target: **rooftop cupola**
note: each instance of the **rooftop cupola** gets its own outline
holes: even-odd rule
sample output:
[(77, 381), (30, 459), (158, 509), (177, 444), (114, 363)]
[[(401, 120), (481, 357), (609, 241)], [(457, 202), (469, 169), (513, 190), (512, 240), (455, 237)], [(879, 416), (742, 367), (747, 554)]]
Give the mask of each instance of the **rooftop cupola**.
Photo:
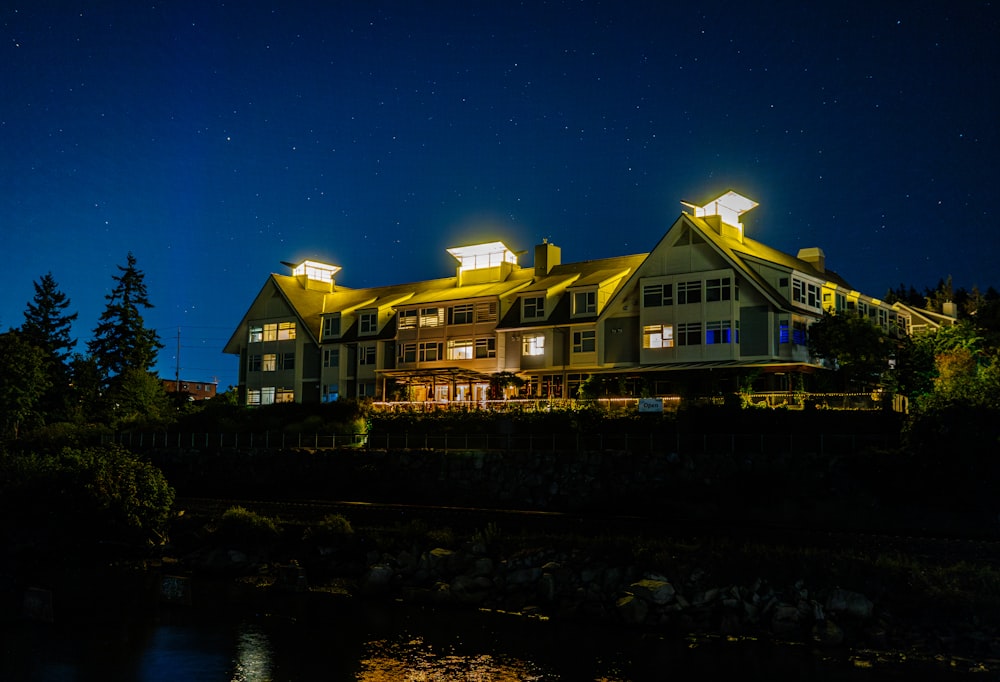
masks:
[(758, 206), (758, 203), (733, 191), (729, 191), (702, 206), (682, 201), (682, 204), (692, 209), (695, 217), (703, 218), (714, 230), (722, 236), (734, 239), (742, 243), (744, 235), (744, 227), (740, 220), (741, 215)]
[(459, 262), (456, 274), (458, 286), (491, 282), (500, 282), (506, 280), (510, 273), (517, 269), (517, 255), (502, 242), (494, 242), (458, 247), (453, 247), (446, 250)]
[(335, 274), (341, 270), (340, 266), (309, 260), (304, 260), (297, 263), (281, 262), (292, 269), (292, 276), (296, 278), (303, 289), (327, 292), (333, 291), (335, 284)]

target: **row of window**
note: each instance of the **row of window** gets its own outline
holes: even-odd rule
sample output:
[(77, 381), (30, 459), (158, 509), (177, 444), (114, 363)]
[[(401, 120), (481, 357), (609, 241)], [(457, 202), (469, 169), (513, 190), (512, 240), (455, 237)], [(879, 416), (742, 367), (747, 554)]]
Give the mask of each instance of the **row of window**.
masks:
[(287, 352), (289, 353), (248, 354), (248, 371), (254, 372), (259, 371), (269, 372), (279, 370), (291, 370), (295, 368), (295, 352)]
[[(456, 360), (465, 360), (491, 358), (496, 358), (496, 337), (484, 337), (475, 339), (453, 339), (444, 344), (439, 342), (403, 343), (397, 347), (397, 356), (399, 361), (403, 363), (424, 362), (436, 361), (441, 359)], [(442, 355), (443, 350), (447, 351)]]
[(708, 302), (739, 300), (738, 286), (734, 286), (730, 277), (723, 277), (683, 282), (650, 284), (643, 286), (643, 307), (647, 308)]
[(296, 337), (296, 327), (295, 322), (279, 322), (281, 323), (251, 324), (249, 327), (249, 343), (255, 343), (273, 341), (294, 340)]
[(267, 405), (277, 403), (294, 402), (294, 389), (275, 387), (265, 387), (258, 389), (247, 389), (247, 405), (255, 406), (258, 405)]
[(454, 305), (446, 308), (440, 307), (413, 308), (399, 311), (398, 316), (398, 329), (407, 329), (444, 326), (444, 324), (453, 325), (494, 322), (498, 320), (498, 302), (485, 302)]
[(734, 323), (728, 320), (706, 322), (704, 326), (704, 336), (702, 336), (703, 326), (701, 322), (679, 323), (675, 326), (667, 324), (647, 325), (643, 327), (643, 348), (650, 349), (671, 348), (676, 346), (710, 345), (739, 343), (739, 320)]

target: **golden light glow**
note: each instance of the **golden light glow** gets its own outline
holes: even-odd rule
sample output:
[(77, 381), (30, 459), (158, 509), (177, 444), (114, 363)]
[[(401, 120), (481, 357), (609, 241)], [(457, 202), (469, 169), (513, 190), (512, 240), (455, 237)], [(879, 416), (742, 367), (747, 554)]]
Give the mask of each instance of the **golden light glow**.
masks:
[(723, 222), (729, 225), (738, 227), (742, 229), (742, 224), (739, 219), (742, 214), (758, 206), (758, 203), (733, 191), (729, 191), (702, 206), (698, 206), (687, 202), (680, 202), (684, 205), (694, 210), (695, 217), (703, 217), (716, 215), (720, 216)]
[(517, 265), (517, 256), (504, 243), (500, 241), (460, 247), (454, 247), (446, 250), (459, 261), (461, 270), (475, 270), (496, 267), (505, 262)]
[(334, 265), (308, 260), (304, 260), (293, 267), (293, 276), (300, 276), (305, 275), (307, 279), (325, 282), (332, 282), (335, 276), (342, 268)]

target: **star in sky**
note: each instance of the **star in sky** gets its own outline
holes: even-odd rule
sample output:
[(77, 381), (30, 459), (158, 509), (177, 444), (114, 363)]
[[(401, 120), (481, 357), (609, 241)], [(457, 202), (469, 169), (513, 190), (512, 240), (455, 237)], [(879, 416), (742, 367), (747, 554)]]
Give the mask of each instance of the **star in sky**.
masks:
[(84, 341), (95, 325), (118, 265), (134, 251), (155, 307), (147, 317), (167, 340), (181, 334), (180, 359), (168, 343), (157, 369), (171, 377), (178, 364), (187, 379), (235, 382), (235, 360), (220, 350), (269, 273), (307, 256), (341, 265), (340, 284), (359, 287), (448, 276), (455, 266), (444, 249), (484, 238), (528, 250), (544, 237), (561, 246), (567, 262), (649, 251), (682, 209), (681, 200), (702, 200), (732, 188), (761, 203), (745, 218), (748, 236), (788, 252), (820, 245), (830, 266), (860, 290), (877, 295), (904, 282), (923, 289), (952, 274), (958, 287), (998, 285), (995, 231), (1000, 89), (993, 86), (1000, 57), (1000, 12), (994, 2), (825, 4), (705, 2), (694, 5), (580, 0), (533, 3), (410, 2), (287, 4), (209, 0), (149, 4), (112, 0), (85, 9), (55, 1), (1, 9), (0, 141), (2, 145), (5, 266), (0, 326), (18, 326), (35, 281), (50, 270), (80, 315), (74, 333)]

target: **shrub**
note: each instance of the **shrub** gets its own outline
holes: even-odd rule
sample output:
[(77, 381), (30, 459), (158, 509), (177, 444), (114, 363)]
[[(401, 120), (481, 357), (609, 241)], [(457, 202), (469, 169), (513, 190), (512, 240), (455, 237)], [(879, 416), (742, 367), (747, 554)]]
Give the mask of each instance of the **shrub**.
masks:
[(217, 536), (222, 542), (232, 544), (245, 549), (263, 550), (275, 544), (280, 536), (280, 529), (275, 519), (257, 513), (240, 506), (234, 506), (226, 510), (218, 522), (216, 532)]
[(322, 543), (334, 543), (343, 541), (353, 536), (354, 530), (350, 522), (342, 514), (329, 514), (322, 519), (319, 523), (314, 526), (308, 527), (303, 537), (307, 540), (313, 540)]

